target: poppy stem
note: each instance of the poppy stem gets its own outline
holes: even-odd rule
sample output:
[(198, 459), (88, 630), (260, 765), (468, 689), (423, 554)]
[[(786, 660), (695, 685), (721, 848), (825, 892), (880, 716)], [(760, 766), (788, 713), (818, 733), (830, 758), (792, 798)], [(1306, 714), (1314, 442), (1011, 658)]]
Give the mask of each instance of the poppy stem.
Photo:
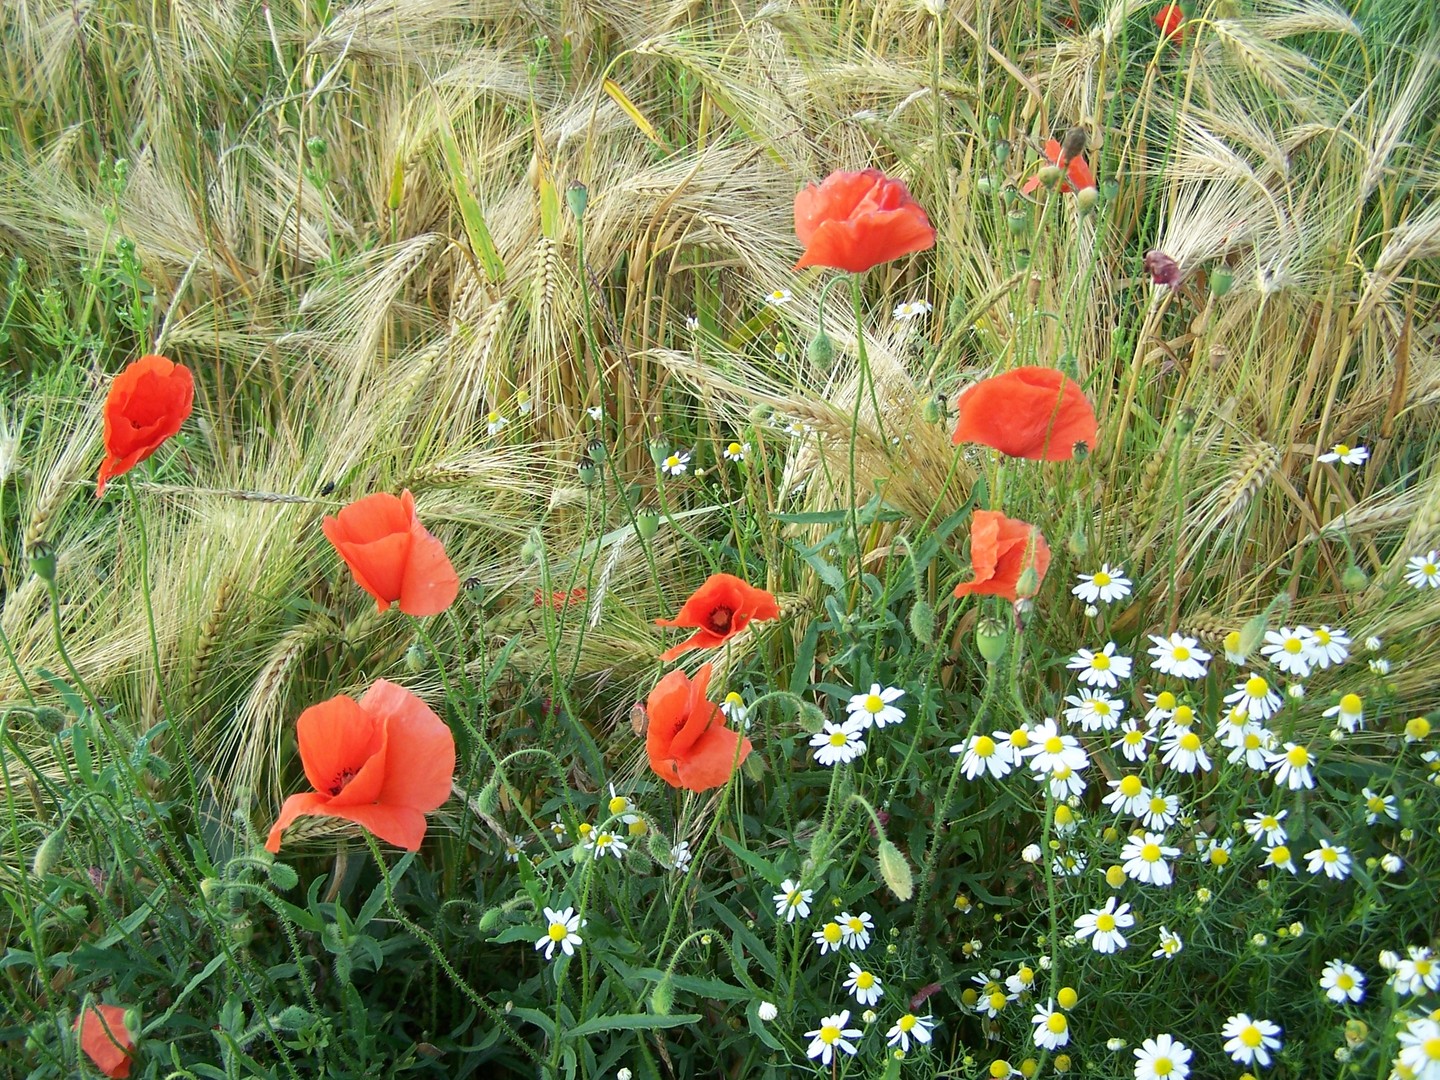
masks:
[(128, 498), (135, 512), (141, 571), (141, 590), (146, 618), (148, 634), (158, 691), (164, 716), (171, 721), (174, 717), (166, 689), (157, 636), (150, 585), (148, 541), (141, 504), (128, 472), (123, 478)]

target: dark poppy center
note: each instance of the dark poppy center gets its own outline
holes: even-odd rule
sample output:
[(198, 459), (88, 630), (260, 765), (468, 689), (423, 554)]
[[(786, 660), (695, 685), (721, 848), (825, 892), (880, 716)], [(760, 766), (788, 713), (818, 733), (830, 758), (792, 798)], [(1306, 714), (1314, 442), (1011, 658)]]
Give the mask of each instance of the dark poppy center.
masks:
[(339, 795), (350, 782), (354, 779), (357, 774), (358, 770), (347, 769), (340, 772), (330, 787), (329, 793), (334, 797)]
[(707, 620), (709, 629), (713, 632), (719, 634), (725, 634), (729, 632), (733, 618), (733, 609), (721, 606), (711, 610)]

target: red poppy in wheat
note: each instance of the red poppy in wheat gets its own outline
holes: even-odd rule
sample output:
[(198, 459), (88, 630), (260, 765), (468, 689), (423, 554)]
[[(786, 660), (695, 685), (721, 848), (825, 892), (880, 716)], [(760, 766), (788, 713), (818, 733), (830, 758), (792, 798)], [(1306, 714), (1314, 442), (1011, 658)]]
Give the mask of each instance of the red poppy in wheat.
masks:
[(957, 585), (954, 591), (956, 597), (974, 594), (1001, 596), (1012, 601), (1017, 599), (1017, 585), (1022, 574), (1032, 566), (1037, 573), (1037, 587), (1047, 571), (1051, 555), (1048, 545), (1038, 529), (1023, 521), (1011, 519), (995, 511), (976, 510), (972, 518), (971, 541), (971, 561), (974, 580)]
[(712, 574), (684, 604), (674, 619), (656, 619), (657, 625), (696, 628), (696, 634), (661, 654), (662, 661), (668, 662), (693, 649), (716, 647), (743, 630), (751, 621), (773, 619), (779, 616), (778, 603), (769, 592), (752, 586), (733, 574)]
[(958, 403), (958, 421), (951, 440), (956, 444), (967, 442), (984, 444), (1009, 456), (1034, 460), (1060, 461), (1071, 460), (1079, 443), (1087, 449), (1094, 447), (1098, 427), (1094, 411), (1078, 384), (1058, 370), (1040, 367), (1021, 367), (975, 384), (961, 393)]
[(924, 210), (915, 202), (904, 183), (872, 168), (857, 172), (835, 171), (818, 186), (809, 184), (795, 198), (795, 231), (805, 250), (793, 268), (823, 266), (858, 273), (880, 264), (933, 247), (936, 235)]
[(102, 1073), (111, 1078), (124, 1078), (130, 1075), (133, 1053), (135, 1046), (134, 1040), (125, 1023), (126, 1008), (107, 1004), (91, 1003), (75, 1020), (74, 1029), (78, 1034), (80, 1047)]
[[(1060, 181), (1059, 189), (1063, 194), (1097, 186), (1095, 177), (1083, 155), (1077, 153), (1064, 165), (1065, 178)], [(1052, 165), (1061, 166), (1062, 144), (1054, 139), (1048, 139), (1044, 148), (1046, 158)], [(1041, 184), (1040, 176), (1033, 176), (1021, 186), (1021, 193), (1028, 195), (1034, 192)]]
[(426, 814), (440, 807), (449, 798), (456, 760), (454, 736), (439, 716), (411, 691), (380, 678), (358, 701), (343, 694), (307, 708), (297, 720), (297, 739), (304, 772), (314, 790), (287, 798), (264, 846), (278, 854), (284, 829), (301, 816), (329, 816), (357, 823), (388, 843), (417, 851), (426, 831)]
[(647, 717), (646, 748), (652, 770), (670, 786), (698, 792), (720, 787), (728, 781), (734, 768), (745, 760), (753, 748), (749, 740), (727, 727), (724, 713), (705, 697), (713, 668), (707, 663), (701, 667), (692, 681), (681, 668), (669, 672), (650, 693), (646, 706)]
[(435, 615), (446, 610), (458, 595), (459, 579), (441, 543), (420, 524), (415, 512), (413, 496), (407, 489), (399, 498), (384, 492), (370, 495), (342, 509), (336, 517), (325, 517), (321, 527), (360, 585), (376, 599), (379, 611), (398, 601), (401, 612), (415, 616)]
[(1154, 21), (1159, 29), (1163, 38), (1177, 45), (1183, 42), (1184, 34), (1184, 24), (1186, 20), (1183, 8), (1178, 4), (1171, 3), (1162, 6), (1154, 17)]
[(152, 455), (165, 441), (177, 433), (192, 411), (194, 392), (193, 376), (187, 368), (159, 355), (146, 355), (128, 365), (112, 382), (103, 410), (105, 455), (100, 468), (96, 495), (101, 497), (109, 480), (123, 474)]

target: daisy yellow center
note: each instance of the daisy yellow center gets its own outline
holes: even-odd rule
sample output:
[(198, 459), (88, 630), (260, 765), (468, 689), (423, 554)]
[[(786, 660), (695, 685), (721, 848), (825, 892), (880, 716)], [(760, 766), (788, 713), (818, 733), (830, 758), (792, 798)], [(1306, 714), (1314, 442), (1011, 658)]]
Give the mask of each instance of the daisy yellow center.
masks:
[(1166, 813), (1169, 808), (1165, 799), (1159, 796), (1154, 796), (1150, 801), (1150, 808), (1152, 813), (1162, 815)]
[(1332, 636), (1328, 630), (1321, 629), (1314, 632), (1314, 636), (1318, 644), (1324, 646), (1328, 646), (1331, 642)]
[(1254, 1048), (1260, 1046), (1262, 1039), (1262, 1034), (1256, 1025), (1250, 1025), (1243, 1029), (1240, 1035), (1241, 1042), (1248, 1047)]
[(1096, 924), (1097, 929), (1102, 932), (1110, 932), (1116, 929), (1116, 921), (1113, 915), (1106, 913), (1102, 913), (1097, 917)]
[(1238, 631), (1232, 631), (1226, 634), (1223, 643), (1225, 649), (1230, 652), (1237, 653), (1241, 643), (1241, 637)]
[(1286, 753), (1286, 761), (1294, 768), (1303, 768), (1309, 764), (1309, 757), (1307, 749), (1300, 746), (1295, 746)]
[(1326, 863), (1332, 864), (1338, 862), (1339, 856), (1338, 851), (1333, 848), (1321, 848), (1321, 859)]
[(1270, 862), (1275, 865), (1282, 866), (1290, 861), (1291, 856), (1288, 847), (1284, 845), (1278, 845), (1270, 851)]
[(670, 455), (665, 462), (666, 466), (672, 468), (677, 466), (681, 463), (677, 455)]
[(1047, 754), (1058, 754), (1062, 752), (1064, 748), (1064, 744), (1062, 738), (1057, 735), (1053, 735), (1046, 738), (1043, 746)]
[(612, 835), (608, 833), (601, 833), (596, 840), (596, 844), (597, 848), (604, 848), (612, 844), (614, 839)]
[(853, 917), (846, 921), (851, 933), (859, 934), (864, 932), (865, 928), (864, 924), (859, 918)]
[(1167, 1056), (1154, 1059), (1151, 1063), (1151, 1070), (1158, 1076), (1168, 1076), (1172, 1074), (1174, 1066), (1171, 1060)]
[(1013, 746), (1018, 749), (1023, 749), (1029, 746), (1030, 741), (1028, 733), (1022, 728), (1018, 728), (1011, 732), (1010, 741)]
[(1425, 1041), (1423, 1048), (1427, 1059), (1431, 1061), (1440, 1061), (1440, 1037), (1435, 1037)]
[(588, 837), (593, 831), (593, 826), (588, 823), (581, 823), (578, 828), (578, 833), (583, 837)]
[(837, 731), (830, 734), (829, 739), (829, 745), (833, 747), (842, 747), (847, 744), (848, 738), (845, 732), (841, 731)]
[[(1167, 691), (1163, 691), (1157, 696), (1155, 704), (1157, 708), (1168, 711), (1174, 711), (1178, 703), (1174, 693)], [(1177, 658), (1184, 659), (1180, 654), (1180, 650), (1177, 648), (1176, 653)], [(1188, 657), (1188, 650), (1186, 654)]]
[(990, 1009), (995, 1012), (1000, 1011), (1006, 1003), (1006, 995), (1001, 991), (997, 990), (991, 992), (987, 998)]
[(1278, 818), (1272, 815), (1266, 815), (1261, 818), (1261, 825), (1262, 829), (1268, 831), (1278, 829), (1280, 826)]
[(1112, 579), (1106, 572), (1101, 571), (1094, 574), (1092, 578), (1093, 584), (1102, 588), (1111, 584)]
[(1074, 813), (1068, 805), (1062, 804), (1056, 807), (1055, 814), (1055, 820), (1058, 825), (1071, 825), (1074, 821)]
[(1033, 982), (1034, 976), (1034, 971), (1028, 967), (1022, 967), (1017, 973), (1017, 977), (1022, 984), (1028, 986)]
[(1046, 1026), (1051, 1033), (1058, 1035), (1065, 1033), (1068, 1027), (1068, 1023), (1064, 1015), (1057, 1012), (1050, 1015), (1046, 1022)]
[(1212, 865), (1219, 866), (1226, 865), (1229, 861), (1229, 853), (1222, 847), (1215, 847), (1210, 851), (1209, 856)]
[(647, 831), (648, 826), (643, 819), (638, 819), (628, 824), (628, 832), (633, 836), (641, 836)]
[(821, 1040), (827, 1044), (832, 1045), (840, 1039), (840, 1028), (833, 1025), (823, 1025), (820, 1030), (819, 1036)]
[(610, 814), (617, 815), (624, 813), (628, 808), (628, 799), (622, 796), (615, 796), (609, 800), (608, 807)]
[(1351, 989), (1356, 985), (1353, 977), (1348, 973), (1343, 971), (1336, 977), (1336, 986), (1341, 989), (1347, 991)]
[(1160, 846), (1154, 843), (1147, 843), (1142, 846), (1140, 854), (1142, 860), (1153, 863), (1160, 860), (1162, 855)]
[(1262, 677), (1257, 675), (1249, 678), (1245, 685), (1245, 691), (1248, 696), (1254, 698), (1262, 698), (1266, 696), (1269, 690), (1268, 682)]
[(1174, 713), (1171, 719), (1174, 725), (1182, 727), (1187, 727), (1193, 724), (1195, 718), (1193, 709), (1187, 705), (1181, 705), (1175, 708)]
[(1422, 568), (1422, 573), (1427, 577), (1435, 576), (1440, 569), (1435, 563), (1427, 561)]
[(1414, 962), (1415, 972), (1422, 977), (1430, 975), (1434, 966), (1431, 960), (1427, 959), (1417, 959)]
[(776, 300), (783, 299), (785, 295), (784, 290), (774, 290), (770, 295), (771, 298)]
[(1125, 743), (1130, 746), (1134, 746), (1142, 744), (1145, 738), (1145, 733), (1135, 729), (1126, 732), (1124, 738)]
[(743, 706), (743, 697), (737, 692), (732, 691), (728, 693), (725, 700), (726, 704), (735, 707)]
[(1348, 693), (1341, 698), (1339, 703), (1342, 713), (1357, 714), (1363, 710), (1363, 702), (1359, 695), (1352, 693)]
[(1112, 710), (1110, 704), (1103, 700), (1096, 700), (1091, 703), (1092, 711), (1097, 715), (1102, 717), (1110, 715)]
[(880, 713), (884, 708), (884, 701), (880, 695), (871, 693), (867, 695), (864, 701), (864, 706), (865, 710), (871, 713)]
[(1106, 655), (1102, 653), (1093, 656), (1091, 660), (1091, 666), (1094, 670), (1103, 671), (1109, 670), (1111, 663), (1110, 658)]
[(1190, 649), (1182, 645), (1173, 646), (1172, 652), (1172, 656), (1174, 660), (1183, 662), (1189, 659), (1191, 655)]
[(974, 746), (974, 752), (978, 757), (987, 758), (993, 755), (997, 748), (995, 742), (988, 736), (983, 735), (978, 737)]
[(825, 940), (831, 944), (836, 944), (841, 940), (842, 934), (841, 926), (834, 922), (829, 922), (823, 927), (822, 934)]
[(1294, 655), (1299, 654), (1303, 649), (1303, 644), (1297, 637), (1290, 637), (1285, 640), (1283, 647), (1285, 652)]
[(1334, 445), (1334, 451), (1338, 456), (1343, 457), (1349, 455), (1352, 448), (1346, 444), (1340, 443)]
[(797, 907), (803, 902), (802, 893), (798, 890), (793, 890), (787, 894), (786, 901), (787, 905), (791, 907)]
[(730, 442), (727, 447), (727, 452), (733, 456), (738, 455), (742, 449), (740, 444), (736, 442)]
[(1367, 801), (1367, 806), (1370, 811), (1376, 813), (1382, 812), (1385, 808), (1385, 803), (1383, 797), (1379, 796), (1371, 796)]
[(1143, 784), (1139, 776), (1131, 774), (1124, 777), (1120, 783), (1120, 790), (1123, 795), (1133, 798), (1139, 795), (1143, 787)]
[(1192, 752), (1199, 751), (1201, 744), (1200, 737), (1193, 732), (1187, 732), (1179, 739), (1179, 744), (1181, 748), (1187, 751)]
[(862, 971), (856, 978), (855, 984), (858, 989), (865, 990), (871, 989), (875, 983), (875, 978), (872, 973)]
[(1260, 748), (1262, 744), (1261, 736), (1256, 732), (1250, 732), (1245, 735), (1244, 745), (1247, 750), (1256, 750)]
[(898, 1020), (897, 1025), (901, 1031), (908, 1032), (914, 1029), (917, 1023), (917, 1018), (912, 1014), (905, 1014)]
[(561, 923), (551, 923), (548, 928), (547, 932), (549, 939), (557, 943), (563, 941), (568, 935), (568, 931), (566, 925)]

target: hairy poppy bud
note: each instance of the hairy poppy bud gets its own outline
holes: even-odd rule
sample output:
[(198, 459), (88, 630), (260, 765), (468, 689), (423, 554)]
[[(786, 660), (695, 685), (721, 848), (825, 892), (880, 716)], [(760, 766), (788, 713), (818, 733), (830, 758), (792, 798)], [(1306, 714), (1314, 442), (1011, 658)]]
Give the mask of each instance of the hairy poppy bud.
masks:
[(267, 869), (267, 875), (272, 885), (281, 892), (285, 892), (295, 887), (298, 882), (298, 873), (288, 864), (281, 862), (273, 862)]
[(1076, 206), (1081, 214), (1086, 214), (1093, 210), (1099, 201), (1099, 191), (1093, 187), (1086, 187), (1078, 191), (1076, 195)]
[(983, 176), (976, 180), (975, 186), (978, 193), (987, 197), (993, 195), (996, 189), (994, 180), (991, 177)]
[(1011, 146), (1009, 142), (1005, 140), (997, 140), (993, 143), (992, 152), (997, 162), (1002, 165), (1006, 163), (1010, 154)]
[(801, 702), (799, 709), (799, 723), (802, 729), (808, 733), (815, 734), (821, 731), (825, 722), (825, 715), (819, 707), (810, 702)]
[(67, 719), (66, 714), (60, 710), (50, 706), (38, 706), (31, 713), (32, 718), (38, 727), (47, 732), (53, 734), (60, 732), (66, 725)]
[(935, 615), (933, 607), (925, 599), (920, 599), (913, 604), (909, 616), (909, 622), (911, 630), (917, 642), (927, 646), (933, 642), (934, 634)]
[(1342, 587), (1348, 592), (1357, 593), (1364, 590), (1368, 584), (1368, 576), (1360, 566), (1352, 563), (1342, 573), (1341, 581)]
[(1085, 129), (1079, 126), (1072, 126), (1066, 131), (1061, 143), (1060, 164), (1066, 163), (1084, 153), (1087, 142), (1087, 137)]
[(1063, 174), (1062, 170), (1056, 165), (1045, 165), (1037, 173), (1042, 185), (1048, 188), (1053, 188), (1058, 184)]
[(404, 660), (407, 670), (414, 675), (424, 671), (428, 665), (429, 657), (424, 647), (418, 642), (413, 642), (406, 651)]
[(674, 998), (674, 988), (673, 977), (667, 972), (655, 986), (650, 995), (650, 1007), (653, 1014), (660, 1016), (666, 1016), (670, 1014), (673, 1008)]
[(1083, 557), (1088, 549), (1088, 539), (1083, 528), (1077, 527), (1070, 534), (1067, 541), (1067, 548), (1072, 555), (1078, 558)]
[(1005, 625), (998, 620), (987, 616), (978, 622), (975, 634), (976, 645), (982, 656), (987, 662), (993, 664), (1002, 658), (1006, 650), (1008, 641)]
[(588, 204), (588, 188), (582, 183), (575, 181), (568, 186), (566, 192), (567, 205), (577, 220), (582, 218)]
[(32, 874), (38, 878), (43, 878), (56, 868), (64, 852), (65, 838), (68, 823), (63, 823), (47, 836), (37, 849), (32, 862)]
[(1033, 565), (1026, 567), (1019, 577), (1016, 583), (1016, 595), (1018, 599), (1031, 599), (1038, 591), (1040, 579)]
[(54, 548), (49, 544), (43, 541), (39, 541), (32, 546), (30, 553), (31, 568), (38, 578), (48, 583), (53, 582), (55, 578), (56, 568), (56, 554)]
[(913, 894), (913, 878), (911, 869), (904, 855), (897, 846), (887, 839), (881, 841), (879, 848), (879, 863), (882, 877), (890, 891), (902, 902), (909, 900)]
[(1114, 201), (1118, 196), (1120, 189), (1120, 185), (1118, 181), (1111, 179), (1103, 182), (1100, 188), (1101, 194), (1106, 203)]
[(807, 355), (811, 362), (823, 369), (828, 369), (834, 357), (834, 348), (833, 343), (822, 327), (818, 331), (807, 347)]

